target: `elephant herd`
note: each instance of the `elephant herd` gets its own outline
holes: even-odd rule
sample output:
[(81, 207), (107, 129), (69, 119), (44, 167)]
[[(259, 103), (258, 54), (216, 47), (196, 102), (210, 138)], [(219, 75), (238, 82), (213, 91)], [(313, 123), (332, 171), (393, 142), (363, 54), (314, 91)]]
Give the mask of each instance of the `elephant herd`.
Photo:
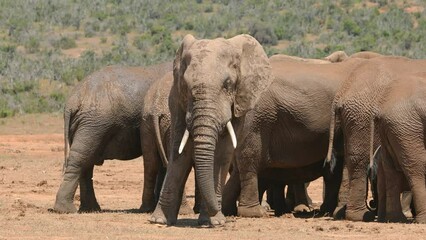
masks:
[(264, 192), (268, 189), (276, 212), (282, 212), (284, 201), (283, 187), (287, 185), (296, 199), (306, 199), (304, 184), (322, 176), (324, 180), (323, 204), (320, 209), (321, 213), (356, 221), (374, 221), (376, 214), (367, 204), (369, 167), (378, 175), (375, 182), (378, 222), (403, 222), (408, 221), (402, 210), (400, 196), (403, 191), (412, 191), (416, 222), (426, 223), (426, 128), (426, 60), (417, 60), (368, 52), (362, 52), (347, 56), (343, 51), (336, 52), (324, 59), (308, 59), (279, 55), (268, 58), (261, 45), (253, 37), (244, 34), (228, 39), (195, 39), (191, 34), (184, 37), (173, 62), (147, 67), (131, 67), (109, 66), (90, 75), (76, 87), (66, 103), (64, 114), (65, 158), (62, 182), (57, 193), (53, 211), (61, 213), (77, 212), (73, 202), (76, 189), (80, 186), (80, 212), (101, 211), (95, 196), (92, 180), (94, 165), (101, 165), (105, 159), (129, 160), (144, 155), (144, 181), (141, 212), (152, 212), (150, 222), (171, 225), (176, 224), (178, 213), (192, 212), (187, 203), (184, 190), (189, 173), (194, 167), (196, 183), (196, 205), (193, 210), (199, 214), (198, 224), (223, 225), (226, 221), (225, 216), (262, 217), (266, 215), (266, 208), (260, 204)]

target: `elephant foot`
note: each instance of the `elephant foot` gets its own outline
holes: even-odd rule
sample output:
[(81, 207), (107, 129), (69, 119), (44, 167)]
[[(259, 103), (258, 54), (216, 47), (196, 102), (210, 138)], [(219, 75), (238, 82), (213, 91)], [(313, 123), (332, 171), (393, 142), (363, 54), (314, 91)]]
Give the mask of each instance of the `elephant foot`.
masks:
[(57, 213), (76, 213), (77, 211), (77, 209), (73, 203), (62, 203), (57, 201), (55, 204), (53, 209), (49, 209), (49, 211)]
[(223, 214), (223, 213), (219, 211), (216, 215), (211, 217), (206, 213), (203, 212), (205, 211), (202, 211), (199, 216), (198, 220), (198, 224), (202, 226), (221, 226), (225, 224), (226, 222), (226, 218)]
[(405, 215), (401, 212), (393, 212), (391, 213), (386, 213), (385, 222), (389, 222), (396, 223), (400, 222), (401, 223), (407, 223), (408, 221)]
[(98, 203), (96, 202), (90, 204), (89, 205), (83, 204), (80, 207), (78, 211), (79, 213), (83, 213), (100, 212), (101, 210), (101, 209)]
[(139, 209), (139, 212), (144, 213), (151, 213), (155, 210), (155, 206), (157, 205), (149, 203), (148, 204), (144, 202), (143, 202)]
[(198, 214), (200, 213), (201, 206), (200, 205), (198, 202), (196, 202), (193, 208), (193, 213)]
[(312, 209), (308, 206), (304, 204), (300, 204), (298, 205), (295, 207), (294, 207), (293, 211), (297, 213), (307, 213), (312, 211)]
[(222, 211), (225, 216), (237, 216), (237, 212), (238, 212), (237, 208), (236, 203), (232, 203), (234, 204), (222, 204)]
[(187, 202), (186, 203), (182, 203), (181, 207), (180, 205), (179, 214), (182, 215), (189, 215), (194, 213), (193, 208), (192, 210), (190, 206), (189, 206)]
[(319, 214), (321, 214), (323, 216), (332, 216), (335, 209), (335, 207), (332, 208), (323, 204), (322, 204), (320, 208)]
[(344, 206), (340, 206), (336, 207), (336, 208), (333, 213), (333, 218), (336, 220), (342, 220), (346, 218), (346, 205), (342, 205)]
[(371, 222), (375, 220), (375, 213), (367, 210), (356, 211), (352, 210), (346, 210), (346, 220), (355, 221)]
[(161, 207), (158, 204), (152, 215), (149, 221), (154, 224), (172, 225), (176, 224), (177, 220), (177, 216), (172, 219), (167, 220), (166, 216), (163, 211)]
[(423, 215), (418, 214), (418, 216), (417, 214), (414, 220), (414, 223), (426, 224), (426, 214), (421, 214)]
[(259, 218), (268, 216), (266, 211), (265, 208), (259, 205), (257, 205), (253, 207), (239, 206), (238, 209), (238, 216), (244, 217)]

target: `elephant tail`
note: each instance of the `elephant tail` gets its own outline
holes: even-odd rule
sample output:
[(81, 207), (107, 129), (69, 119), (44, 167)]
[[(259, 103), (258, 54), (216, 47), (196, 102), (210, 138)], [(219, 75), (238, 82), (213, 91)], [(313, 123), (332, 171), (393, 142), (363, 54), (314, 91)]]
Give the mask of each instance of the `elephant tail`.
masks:
[(333, 154), (333, 147), (335, 131), (336, 120), (337, 114), (336, 105), (337, 105), (335, 101), (334, 101), (331, 108), (331, 117), (329, 133), (329, 143), (327, 155), (325, 163), (329, 163), (332, 162)]
[(70, 143), (69, 134), (71, 117), (71, 113), (69, 109), (65, 109), (64, 114), (64, 163), (62, 173), (64, 174), (68, 164), (68, 162), (70, 151)]
[(159, 123), (160, 119), (158, 115), (154, 115), (152, 119), (153, 119), (154, 128), (156, 141), (157, 147), (160, 151), (160, 155), (163, 165), (163, 167), (167, 167), (168, 161), (162, 141), (161, 136)]
[(374, 117), (370, 120), (370, 128), (369, 151), (369, 167), (371, 168), (373, 167), (374, 157), (377, 152), (378, 148), (375, 153), (374, 149), (374, 144), (375, 126), (375, 121), (376, 121)]

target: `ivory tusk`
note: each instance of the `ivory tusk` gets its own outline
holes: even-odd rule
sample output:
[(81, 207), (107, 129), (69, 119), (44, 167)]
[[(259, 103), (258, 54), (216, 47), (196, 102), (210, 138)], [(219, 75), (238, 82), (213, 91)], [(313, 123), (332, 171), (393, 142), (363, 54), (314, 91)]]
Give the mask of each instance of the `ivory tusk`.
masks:
[(230, 135), (234, 149), (236, 148), (237, 144), (236, 134), (235, 133), (233, 127), (231, 123), (231, 121), (229, 121), (226, 125), (228, 131)]
[(181, 154), (186, 144), (189, 137), (189, 131), (186, 129), (182, 138), (179, 148), (179, 154)]

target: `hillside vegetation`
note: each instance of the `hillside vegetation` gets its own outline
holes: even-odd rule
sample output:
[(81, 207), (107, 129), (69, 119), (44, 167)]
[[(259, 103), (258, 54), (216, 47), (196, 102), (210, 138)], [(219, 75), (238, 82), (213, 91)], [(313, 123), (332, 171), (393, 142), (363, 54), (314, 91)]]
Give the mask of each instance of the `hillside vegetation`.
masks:
[(268, 55), (279, 53), (315, 58), (323, 57), (336, 50), (344, 50), (349, 53), (365, 50), (376, 51), (384, 54), (399, 55), (415, 58), (426, 58), (426, 18), (425, 13), (426, 1), (422, 0), (285, 0), (182, 0), (178, 1), (166, 0), (6, 0), (0, 2), (0, 117), (5, 117), (20, 113), (47, 112), (61, 111), (68, 93), (76, 83), (92, 72), (104, 66), (113, 64), (130, 65), (148, 65), (172, 59), (181, 39), (189, 32), (199, 38), (231, 37), (241, 33), (249, 33), (262, 43)]

